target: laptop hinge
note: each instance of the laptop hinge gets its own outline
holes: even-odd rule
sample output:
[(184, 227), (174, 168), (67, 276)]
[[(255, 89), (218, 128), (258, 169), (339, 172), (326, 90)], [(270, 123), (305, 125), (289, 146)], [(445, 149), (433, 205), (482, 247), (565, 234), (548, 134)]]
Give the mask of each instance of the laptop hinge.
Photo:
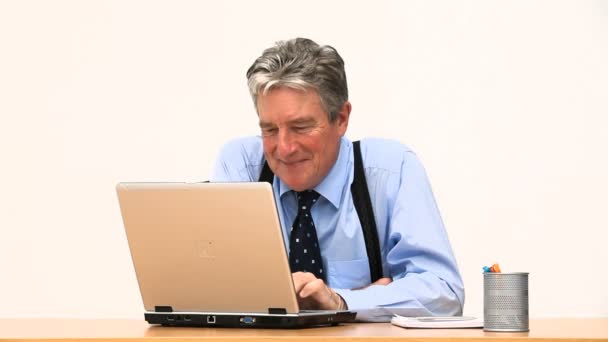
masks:
[(284, 308), (269, 308), (268, 311), (269, 314), (287, 314), (287, 310)]
[(171, 306), (155, 306), (155, 312), (173, 312), (173, 310)]

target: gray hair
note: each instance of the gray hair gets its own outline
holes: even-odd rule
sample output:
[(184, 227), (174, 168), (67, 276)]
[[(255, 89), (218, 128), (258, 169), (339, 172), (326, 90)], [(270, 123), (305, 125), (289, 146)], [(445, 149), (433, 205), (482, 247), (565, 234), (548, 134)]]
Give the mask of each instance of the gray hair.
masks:
[(334, 122), (341, 107), (348, 99), (348, 93), (346, 76), (344, 68), (344, 61), (334, 48), (328, 45), (320, 46), (312, 40), (303, 38), (296, 38), (290, 40), (277, 42), (275, 46), (267, 49), (255, 61), (247, 71), (247, 75), (249, 90), (257, 110), (257, 98), (259, 94), (265, 95), (270, 90), (276, 87), (287, 87), (300, 90), (315, 89), (319, 94), (321, 102), (329, 117), (329, 122)]

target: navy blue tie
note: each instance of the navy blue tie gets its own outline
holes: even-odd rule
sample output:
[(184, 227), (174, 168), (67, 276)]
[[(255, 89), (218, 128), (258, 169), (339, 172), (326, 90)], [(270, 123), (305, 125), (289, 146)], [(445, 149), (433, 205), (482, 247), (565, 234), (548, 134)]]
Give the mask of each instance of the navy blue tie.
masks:
[(298, 213), (293, 223), (290, 238), (290, 249), (289, 260), (292, 273), (299, 271), (312, 273), (318, 278), (325, 280), (325, 271), (323, 267), (318, 239), (311, 214), (311, 208), (319, 197), (319, 193), (311, 190), (296, 193), (298, 204)]

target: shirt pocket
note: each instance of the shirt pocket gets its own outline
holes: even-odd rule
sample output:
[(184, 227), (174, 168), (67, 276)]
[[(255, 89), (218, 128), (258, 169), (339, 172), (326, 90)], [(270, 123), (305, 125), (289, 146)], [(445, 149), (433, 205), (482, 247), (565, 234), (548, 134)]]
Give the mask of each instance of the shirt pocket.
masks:
[(369, 262), (367, 258), (342, 261), (328, 261), (329, 286), (338, 289), (353, 289), (369, 285), (370, 283), (370, 277)]

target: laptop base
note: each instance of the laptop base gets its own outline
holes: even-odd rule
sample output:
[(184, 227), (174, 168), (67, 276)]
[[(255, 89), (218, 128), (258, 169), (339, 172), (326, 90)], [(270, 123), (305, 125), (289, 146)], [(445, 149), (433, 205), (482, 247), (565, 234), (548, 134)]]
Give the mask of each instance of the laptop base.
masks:
[(347, 311), (339, 311), (337, 312), (324, 312), (293, 314), (245, 314), (219, 313), (215, 314), (199, 313), (159, 313), (151, 312), (145, 313), (145, 320), (150, 324), (159, 324), (165, 326), (194, 327), (262, 328), (301, 328), (338, 325), (340, 323), (352, 321), (355, 319), (356, 313)]

